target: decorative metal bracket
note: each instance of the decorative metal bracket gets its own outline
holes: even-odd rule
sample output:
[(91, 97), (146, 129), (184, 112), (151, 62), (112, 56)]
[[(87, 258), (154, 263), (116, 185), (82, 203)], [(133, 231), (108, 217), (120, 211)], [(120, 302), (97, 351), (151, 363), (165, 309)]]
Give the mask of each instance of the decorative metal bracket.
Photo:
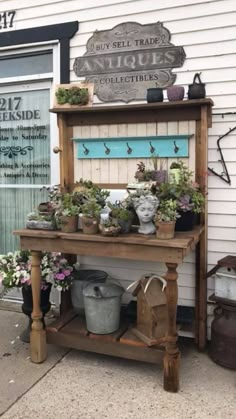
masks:
[(221, 162), (223, 170), (221, 174), (217, 173), (214, 169), (208, 167), (208, 170), (212, 173), (216, 175), (218, 177), (222, 179), (222, 180), (230, 185), (231, 183), (231, 181), (226, 164), (224, 158), (222, 150), (220, 146), (220, 141), (229, 134), (235, 130), (236, 130), (236, 125), (235, 127), (231, 129), (231, 128), (223, 135), (218, 138), (217, 143), (217, 150), (220, 154), (220, 159), (217, 161)]

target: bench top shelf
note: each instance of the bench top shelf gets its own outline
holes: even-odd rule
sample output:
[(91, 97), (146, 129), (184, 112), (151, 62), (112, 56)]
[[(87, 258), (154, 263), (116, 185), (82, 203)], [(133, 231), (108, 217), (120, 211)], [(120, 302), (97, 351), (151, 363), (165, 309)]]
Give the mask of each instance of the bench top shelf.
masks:
[(74, 254), (83, 255), (102, 256), (137, 260), (160, 261), (166, 262), (181, 263), (183, 259), (195, 246), (198, 242), (204, 228), (198, 225), (194, 230), (187, 232), (176, 233), (175, 238), (168, 240), (159, 240), (153, 235), (144, 236), (136, 233), (133, 233), (116, 237), (105, 237), (99, 234), (93, 235), (88, 235), (81, 233), (63, 233), (59, 231), (49, 231), (24, 229), (14, 231), (14, 234), (20, 236), (21, 248), (25, 249), (48, 251), (55, 251)]

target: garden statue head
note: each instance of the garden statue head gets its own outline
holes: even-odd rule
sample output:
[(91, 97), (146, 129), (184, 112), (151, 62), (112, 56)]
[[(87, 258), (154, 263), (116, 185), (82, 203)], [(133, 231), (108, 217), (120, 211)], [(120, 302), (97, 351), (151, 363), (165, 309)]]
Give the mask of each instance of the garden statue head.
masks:
[(149, 195), (143, 195), (138, 198), (134, 198), (134, 207), (136, 212), (139, 219), (140, 225), (138, 232), (142, 234), (154, 234), (156, 230), (156, 229), (153, 223), (153, 219), (155, 214), (158, 207), (159, 202), (158, 198), (151, 194)]

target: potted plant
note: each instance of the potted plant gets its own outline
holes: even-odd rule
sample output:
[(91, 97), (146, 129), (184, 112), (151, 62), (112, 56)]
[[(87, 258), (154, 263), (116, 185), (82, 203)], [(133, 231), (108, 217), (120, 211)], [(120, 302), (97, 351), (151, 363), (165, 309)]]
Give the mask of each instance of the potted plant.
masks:
[(118, 235), (121, 230), (121, 228), (119, 224), (118, 225), (118, 220), (115, 218), (110, 217), (109, 219), (104, 221), (102, 225), (100, 222), (99, 227), (99, 229), (102, 235), (105, 236), (118, 236)]
[(196, 218), (196, 214), (199, 214), (204, 211), (205, 201), (205, 192), (200, 190), (199, 185), (195, 182), (192, 181), (192, 174), (193, 174), (183, 162), (179, 162), (179, 181), (167, 183), (160, 185), (156, 193), (160, 200), (172, 199), (176, 200), (177, 208), (178, 213), (181, 217), (177, 219), (175, 227), (176, 231), (188, 231), (193, 229)]
[[(32, 299), (31, 278), (31, 256), (29, 251), (15, 251), (0, 256), (0, 284), (3, 288), (1, 295), (1, 297), (9, 290), (13, 288), (21, 289), (23, 300), (22, 310), (29, 318), (29, 324), (27, 329), (22, 333), (21, 338), (24, 342), (29, 342), (29, 335), (31, 327), (31, 316), (33, 305)], [(52, 285), (60, 291), (68, 290), (72, 282), (74, 268), (69, 265), (67, 259), (59, 253), (44, 253), (41, 262), (41, 278), (42, 276), (41, 286), (40, 305), (43, 316), (49, 311), (51, 306), (50, 301), (50, 294)]]
[(156, 237), (159, 239), (170, 239), (174, 238), (175, 229), (175, 225), (176, 221), (179, 216), (177, 211), (177, 207), (176, 200), (170, 199), (166, 200), (160, 201), (160, 205), (157, 212), (155, 216), (156, 233)]
[(130, 232), (131, 227), (133, 219), (133, 215), (132, 211), (126, 208), (126, 206), (125, 202), (123, 203), (119, 203), (112, 205), (110, 202), (108, 205), (111, 211), (111, 217), (116, 220), (117, 220), (117, 223), (120, 227), (120, 232), (125, 234)]
[(58, 208), (56, 212), (56, 216), (61, 227), (61, 231), (67, 233), (72, 233), (77, 231), (78, 227), (78, 216), (80, 208), (76, 205), (74, 203), (73, 199), (73, 195), (70, 193), (66, 193), (61, 195), (61, 201), (58, 205)]
[(174, 183), (178, 183), (180, 179), (181, 167), (181, 162), (172, 162), (169, 171), (169, 178), (170, 182)]
[(54, 213), (46, 213), (43, 215), (37, 211), (36, 210), (31, 212), (27, 215), (27, 217), (26, 228), (31, 229), (56, 230), (57, 227)]
[(160, 164), (158, 169), (159, 156), (155, 154), (152, 154), (151, 157), (154, 169), (152, 175), (152, 180), (157, 182), (159, 184), (167, 181), (167, 170), (165, 170), (163, 166), (163, 163), (160, 158)]
[(102, 207), (104, 207), (106, 203), (106, 199), (109, 197), (110, 193), (108, 190), (102, 189), (91, 181), (89, 180), (84, 180), (81, 178), (79, 182), (76, 182), (73, 192), (73, 201), (79, 205), (83, 204), (84, 203), (89, 199), (91, 198), (95, 198), (98, 204)]
[(137, 169), (135, 173), (135, 179), (139, 180), (138, 181), (138, 182), (142, 182), (146, 180), (145, 177), (145, 165), (141, 160), (137, 165)]
[(61, 84), (56, 86), (54, 107), (59, 107), (66, 108), (82, 106), (87, 106), (91, 104), (93, 99), (93, 83), (85, 83), (81, 82), (76, 84)]
[(102, 209), (101, 205), (98, 204), (95, 198), (89, 198), (81, 207), (82, 217), (82, 229), (85, 234), (94, 234), (98, 233), (98, 231), (99, 217)]

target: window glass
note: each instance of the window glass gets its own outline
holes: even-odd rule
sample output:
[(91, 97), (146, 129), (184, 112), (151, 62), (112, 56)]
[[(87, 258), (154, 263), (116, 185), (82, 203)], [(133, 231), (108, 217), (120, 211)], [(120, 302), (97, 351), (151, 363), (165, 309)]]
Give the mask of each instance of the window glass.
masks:
[(29, 55), (14, 57), (5, 57), (2, 59), (0, 59), (0, 78), (18, 77), (21, 76), (35, 74), (51, 73), (53, 71), (52, 62), (52, 53), (48, 51), (48, 53)]
[(0, 95), (0, 184), (13, 184), (17, 185), (21, 184), (36, 185), (50, 183), (50, 116), (49, 112), (50, 100), (50, 94), (49, 89), (42, 90), (21, 92)]
[[(50, 101), (50, 89), (41, 89), (43, 90), (25, 91), (0, 95), (0, 233), (0, 254), (19, 248), (17, 238), (13, 236), (12, 231), (19, 228), (24, 228), (26, 224), (26, 215), (34, 209), (39, 203), (44, 201), (45, 197), (43, 193), (37, 185), (45, 185), (50, 184), (50, 115), (49, 111)], [(28, 189), (17, 186), (19, 185), (29, 185)], [(33, 185), (37, 186), (33, 190)], [(9, 184), (9, 188), (5, 186)]]

